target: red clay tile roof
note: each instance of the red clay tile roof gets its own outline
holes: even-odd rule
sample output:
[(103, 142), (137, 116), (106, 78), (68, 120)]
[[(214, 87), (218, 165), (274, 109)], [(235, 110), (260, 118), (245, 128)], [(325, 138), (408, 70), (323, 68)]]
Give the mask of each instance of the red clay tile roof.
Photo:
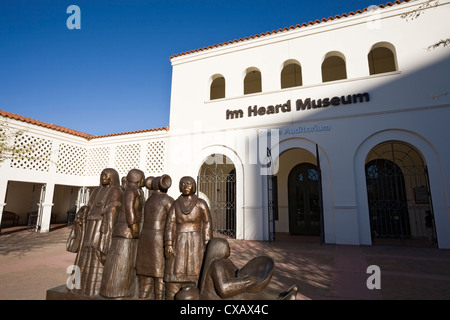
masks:
[(84, 138), (88, 140), (99, 138), (116, 136), (123, 135), (133, 134), (146, 132), (161, 131), (169, 131), (169, 127), (164, 127), (152, 129), (134, 131), (130, 132), (112, 134), (96, 136), (88, 134), (56, 125), (50, 124), (30, 118), (19, 115), (6, 111), (0, 110), (0, 116), (3, 117), (12, 119), (24, 122), (43, 127), (51, 129), (57, 131), (73, 135)]
[(116, 136), (134, 134), (147, 132), (160, 131), (169, 131), (169, 127), (167, 126), (165, 127), (157, 128), (141, 130), (134, 131), (121, 133), (110, 134), (106, 135), (95, 136), (91, 139), (100, 138)]
[[(368, 11), (368, 8), (366, 8), (362, 10), (357, 10), (356, 12), (344, 13), (340, 15), (337, 15), (333, 17), (323, 18), (320, 20), (311, 21), (307, 23), (299, 24), (281, 29), (270, 31), (263, 33), (250, 36), (244, 38), (236, 39), (225, 42), (218, 44), (212, 45), (194, 50), (192, 50), (170, 56), (170, 60), (176, 57), (187, 55), (192, 53), (204, 51), (206, 50), (223, 46), (230, 44), (261, 37), (268, 35), (273, 34), (280, 32), (285, 31), (296, 29), (320, 23), (355, 15), (364, 12)], [(388, 7), (398, 4), (411, 1), (411, 0), (397, 0), (394, 2), (389, 2), (385, 4), (381, 4), (377, 7), (381, 8)]]

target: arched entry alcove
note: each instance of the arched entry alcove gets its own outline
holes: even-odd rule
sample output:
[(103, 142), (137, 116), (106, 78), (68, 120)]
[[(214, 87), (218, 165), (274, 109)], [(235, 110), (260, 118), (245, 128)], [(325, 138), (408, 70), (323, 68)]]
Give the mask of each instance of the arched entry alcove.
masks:
[(222, 154), (211, 154), (203, 163), (198, 174), (198, 185), (199, 197), (203, 198), (208, 203), (212, 217), (215, 236), (222, 236), (232, 238), (236, 238), (236, 169), (234, 164), (229, 158)]
[[(310, 211), (311, 208), (317, 209), (318, 204), (317, 199), (319, 189), (317, 171), (320, 162), (321, 179), (320, 188), (322, 192), (322, 206), (323, 222), (322, 240), (327, 243), (335, 243), (336, 240), (332, 205), (330, 165), (328, 157), (324, 150), (309, 140), (302, 138), (289, 138), (281, 141), (278, 146), (279, 154), (272, 154), (273, 161), (278, 169), (275, 175), (275, 179), (277, 194), (277, 198), (275, 202), (277, 206), (275, 226), (275, 233), (281, 233), (302, 234), (291, 225), (296, 223), (296, 213), (298, 209), (304, 213)], [(294, 187), (289, 195), (289, 175), (293, 180)], [(309, 175), (308, 182), (304, 179), (305, 175)], [(317, 158), (317, 151), (320, 156), (319, 162)], [(319, 236), (319, 233), (314, 232), (308, 234), (314, 234)], [(317, 193), (310, 192), (313, 188)], [(306, 203), (301, 200), (307, 198)]]
[(410, 131), (394, 129), (377, 132), (366, 138), (357, 149), (354, 157), (355, 185), (357, 204), (358, 228), (360, 244), (372, 245), (372, 237), (367, 190), (366, 174), (365, 173), (369, 155), (373, 149), (382, 144), (388, 142), (400, 142), (405, 143), (414, 149), (421, 157), (427, 169), (429, 184), (429, 190), (432, 200), (432, 207), (436, 231), (437, 242), (438, 248), (450, 248), (450, 219), (448, 215), (447, 192), (445, 181), (444, 164), (440, 150), (431, 144), (428, 140), (416, 133)]
[(320, 192), (321, 194), (320, 185), (321, 187), (320, 174), (317, 165), (309, 163), (299, 163), (289, 172), (288, 179), (288, 195), (289, 231), (291, 234), (308, 235), (320, 235), (321, 201)]
[(417, 149), (405, 142), (392, 140), (380, 143), (368, 153), (365, 163), (366, 184), (370, 224), (373, 244), (384, 243), (390, 239), (389, 243), (406, 244), (419, 244), (432, 243), (432, 239), (436, 239), (434, 223), (431, 228), (427, 228), (425, 222), (427, 213), (432, 214), (433, 210), (428, 174), (424, 159)]

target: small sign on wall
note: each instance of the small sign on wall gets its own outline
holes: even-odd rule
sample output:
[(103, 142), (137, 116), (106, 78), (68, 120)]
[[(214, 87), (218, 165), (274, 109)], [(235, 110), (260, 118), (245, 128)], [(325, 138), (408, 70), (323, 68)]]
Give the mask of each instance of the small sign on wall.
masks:
[(429, 194), (428, 190), (426, 186), (418, 186), (414, 188), (415, 203), (418, 204), (428, 204), (430, 203), (429, 198)]

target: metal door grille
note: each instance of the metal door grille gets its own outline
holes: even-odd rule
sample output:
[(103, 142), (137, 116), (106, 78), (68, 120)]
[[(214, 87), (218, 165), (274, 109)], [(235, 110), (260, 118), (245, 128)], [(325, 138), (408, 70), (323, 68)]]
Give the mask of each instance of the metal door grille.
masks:
[(405, 143), (397, 142), (387, 142), (374, 148), (369, 155), (366, 164), (366, 177), (370, 219), (373, 238), (399, 239), (403, 245), (408, 239), (428, 238), (428, 231), (425, 226), (426, 211), (432, 212), (431, 195), (428, 180), (427, 169), (420, 154), (413, 148)]
[(76, 213), (76, 204), (77, 198), (79, 191), (77, 188), (73, 187), (72, 186), (71, 191), (69, 206), (67, 213), (67, 225), (68, 227), (72, 226)]
[(236, 174), (234, 168), (230, 173), (223, 170), (227, 167), (222, 167), (222, 165), (213, 164), (213, 165), (206, 166), (198, 178), (198, 186), (199, 196), (207, 201), (209, 206), (213, 222), (214, 231), (216, 236), (223, 236), (233, 238), (236, 236)]
[(399, 167), (393, 163), (387, 160), (375, 160), (375, 162), (370, 162), (367, 166), (368, 183), (367, 186), (369, 201), (369, 211), (371, 216), (372, 228), (375, 237), (386, 238), (408, 238), (411, 236), (405, 186), (404, 175)]
[(89, 194), (90, 190), (86, 187), (82, 186), (84, 187), (79, 188), (77, 192), (73, 192), (73, 188), (72, 191), (72, 196), (76, 195), (76, 198), (70, 200), (72, 205), (73, 202), (73, 206), (71, 205), (70, 208), (67, 214), (68, 214), (67, 219), (67, 226), (70, 227), (72, 226), (75, 218), (76, 214), (81, 207), (88, 204), (89, 198)]
[(291, 234), (312, 235), (320, 235), (321, 229), (320, 225), (321, 225), (320, 213), (321, 207), (321, 198), (319, 189), (320, 183), (319, 185), (320, 174), (317, 166), (309, 163), (302, 163), (295, 166), (290, 172), (288, 178), (289, 219), (289, 230)]

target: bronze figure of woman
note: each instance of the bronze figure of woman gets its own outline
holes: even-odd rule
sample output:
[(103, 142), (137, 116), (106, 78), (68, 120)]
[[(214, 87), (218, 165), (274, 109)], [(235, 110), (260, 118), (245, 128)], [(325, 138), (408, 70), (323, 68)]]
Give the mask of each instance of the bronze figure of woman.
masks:
[(164, 234), (167, 215), (174, 200), (167, 192), (171, 185), (172, 181), (169, 175), (165, 174), (159, 177), (154, 177), (150, 182), (151, 186), (145, 186), (152, 191), (145, 204), (144, 211), (144, 221), (139, 241), (136, 263), (136, 270), (139, 280), (139, 298), (146, 299), (150, 299), (163, 300), (165, 288), (163, 279), (165, 267), (164, 246)]
[(80, 229), (83, 235), (82, 239), (79, 243), (80, 247), (77, 254), (76, 263), (80, 269), (81, 275), (81, 287), (78, 293), (90, 296), (94, 296), (99, 294), (102, 278), (104, 265), (111, 243), (112, 232), (119, 212), (121, 207), (123, 193), (120, 188), (120, 183), (119, 176), (116, 170), (111, 168), (107, 168), (102, 171), (100, 179), (100, 186), (94, 190), (88, 204), (88, 208), (84, 207), (80, 209), (81, 213), (86, 214), (83, 230)]
[(186, 176), (180, 179), (179, 187), (181, 194), (173, 203), (168, 214), (165, 229), (165, 248), (166, 262), (164, 278), (166, 285), (166, 300), (173, 300), (176, 293), (185, 285), (192, 284), (196, 286), (199, 278), (205, 247), (212, 236), (212, 222), (209, 208), (205, 201), (199, 198), (195, 195), (196, 189), (196, 182), (192, 177)]
[(136, 293), (137, 285), (136, 287), (137, 279), (135, 271), (135, 262), (139, 237), (142, 221), (142, 213), (144, 201), (144, 196), (141, 188), (144, 186), (144, 173), (138, 169), (133, 169), (128, 172), (125, 191), (124, 193), (123, 210), (121, 210), (112, 234), (112, 242), (110, 252), (106, 260), (100, 294), (107, 298), (118, 298), (133, 297)]

